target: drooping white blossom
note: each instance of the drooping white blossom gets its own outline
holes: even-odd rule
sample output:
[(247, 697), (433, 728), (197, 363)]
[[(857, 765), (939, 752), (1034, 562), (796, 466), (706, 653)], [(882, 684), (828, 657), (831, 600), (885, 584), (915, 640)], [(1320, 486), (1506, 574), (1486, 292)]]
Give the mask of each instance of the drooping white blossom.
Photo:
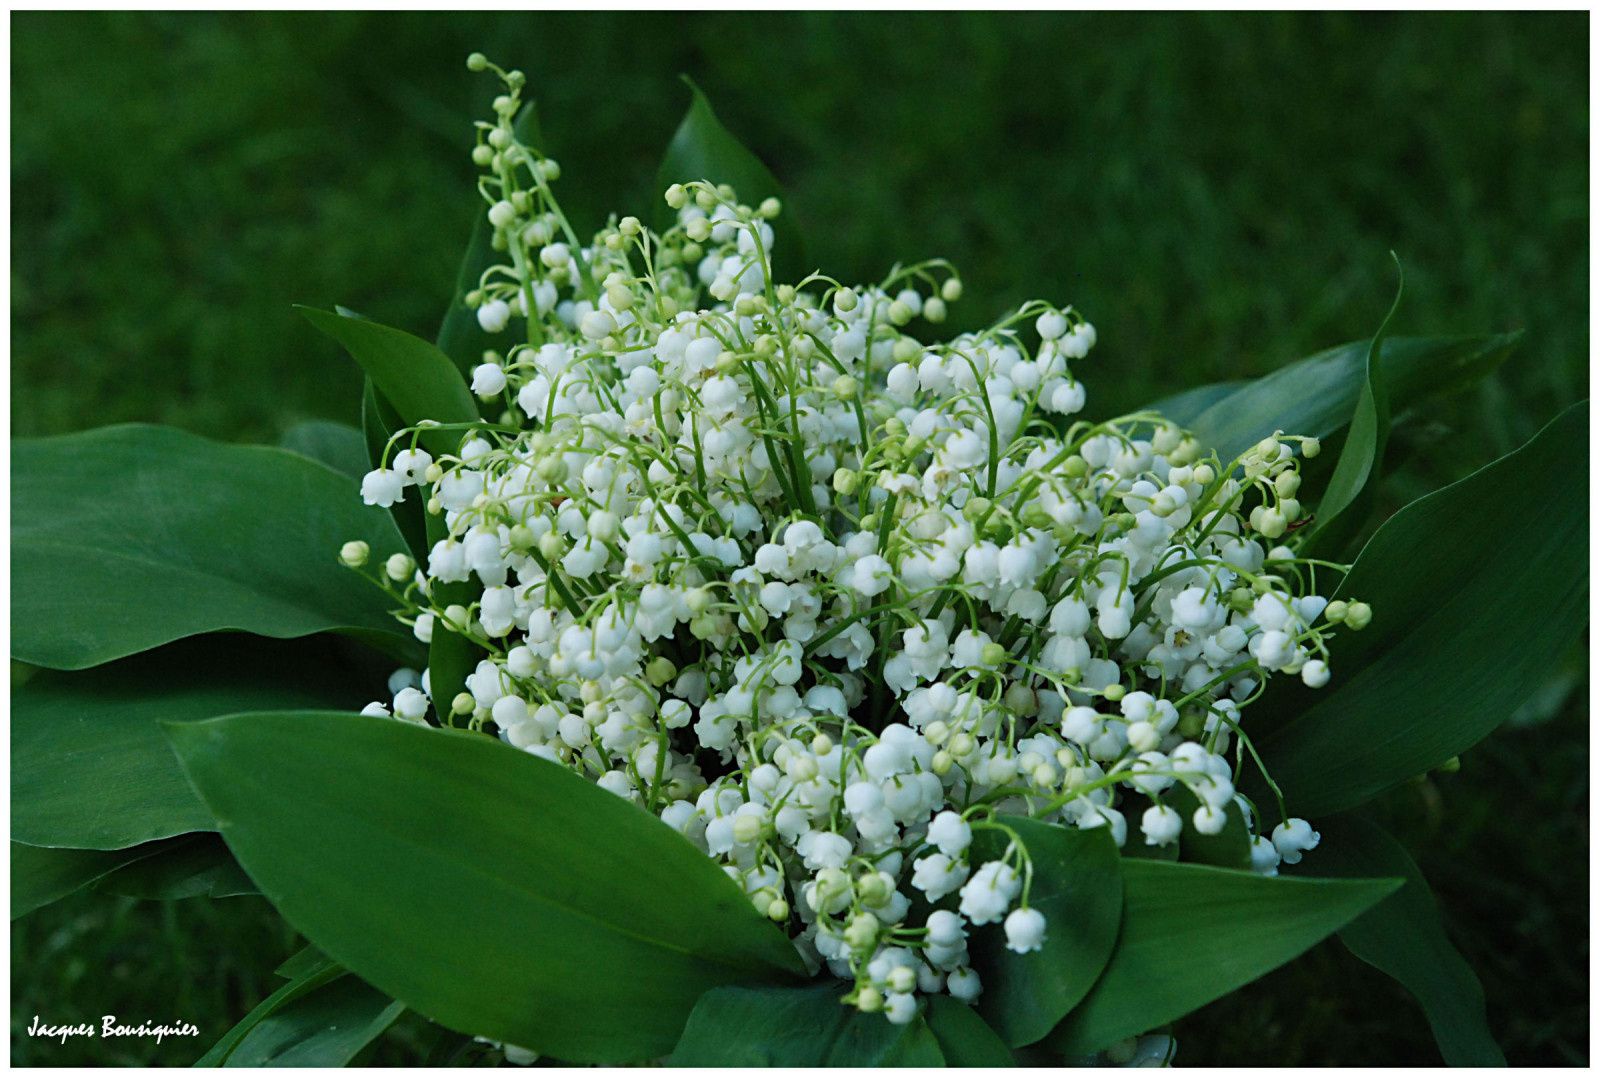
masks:
[[(1073, 370), (1098, 341), (1077, 309), (1032, 301), (987, 329), (937, 341), (933, 331), (963, 290), (942, 260), (898, 268), (878, 284), (848, 287), (819, 275), (789, 283), (773, 275), (775, 198), (750, 207), (725, 186), (676, 184), (665, 193), (677, 222), (660, 236), (626, 216), (581, 243), (552, 193), (559, 168), (511, 133), (523, 79), (507, 72), (507, 90), (474, 153), (501, 261), (463, 297), (494, 344), (470, 376), (475, 395), (516, 405), (502, 420), (468, 432), (403, 430), (360, 488), (367, 504), (393, 506), (411, 485), (443, 529), (422, 565), (398, 554), (370, 572), (396, 596), (418, 640), (464, 635), (484, 656), (464, 685), (442, 690), (411, 678), (364, 714), (472, 728), (568, 768), (658, 816), (721, 864), (757, 910), (785, 927), (808, 962), (845, 980), (853, 1004), (905, 1024), (929, 992), (973, 1002), (983, 990), (968, 948), (985, 931), (1019, 954), (1049, 948), (1053, 926), (1030, 902), (1032, 856), (997, 817), (1016, 814), (1071, 828), (1104, 828), (1111, 841), (1163, 847), (1243, 821), (1256, 871), (1274, 873), (1318, 844), (1311, 825), (1240, 793), (1244, 712), (1274, 675), (1326, 685), (1329, 631), (1370, 621), (1366, 604), (1317, 597), (1313, 565), (1295, 553), (1300, 454), (1314, 455), (1316, 441), (1277, 434), (1225, 462), (1156, 414), (1086, 421), (1086, 391)], [(1161, 1059), (1171, 1043), (1158, 1038), (1129, 1055)], [(366, 550), (345, 549), (346, 564), (365, 565)]]

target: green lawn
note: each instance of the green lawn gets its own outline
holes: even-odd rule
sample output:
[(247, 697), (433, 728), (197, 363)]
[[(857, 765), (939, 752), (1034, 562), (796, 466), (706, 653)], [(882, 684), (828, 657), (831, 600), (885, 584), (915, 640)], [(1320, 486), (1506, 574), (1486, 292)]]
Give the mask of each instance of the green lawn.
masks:
[[(1588, 388), (1588, 23), (1585, 15), (1096, 16), (580, 15), (458, 16), (26, 14), (12, 17), (12, 427), (20, 436), (147, 419), (238, 440), (270, 440), (301, 417), (356, 418), (356, 370), (289, 309), (292, 302), (341, 303), (425, 334), (436, 326), (473, 213), (470, 120), (485, 109), (489, 87), (461, 64), (473, 48), (528, 71), (550, 149), (563, 165), (562, 201), (588, 223), (610, 210), (653, 212), (655, 164), (687, 100), (676, 74), (691, 73), (728, 123), (785, 180), (813, 262), (840, 278), (877, 277), (895, 260), (944, 255), (961, 267), (968, 288), (951, 321), (973, 327), (1030, 295), (1075, 302), (1098, 327), (1101, 344), (1085, 374), (1095, 412), (1125, 409), (1196, 382), (1251, 375), (1375, 329), (1394, 291), (1391, 248), (1406, 266), (1406, 295), (1393, 332), (1437, 334), (1526, 329), (1523, 347), (1489, 382), (1414, 417), (1394, 442), (1408, 473), (1387, 488), (1391, 504), (1461, 475), (1515, 445)], [(1484, 978), (1492, 1024), (1513, 1064), (1587, 1062), (1587, 716), (1579, 681), (1543, 722), (1502, 730), (1467, 757), (1461, 773), (1395, 792), (1385, 806), (1436, 883), (1455, 935)], [(193, 1045), (90, 1041), (66, 1049), (16, 1036), (37, 1012), (54, 1021), (182, 1010), (210, 1042), (262, 995), (294, 939), (256, 900), (150, 905), (83, 895), (13, 927), (13, 1062), (189, 1062)], [(1331, 945), (1180, 1025), (1181, 1063), (1434, 1062), (1421, 1013), (1393, 986)], [(386, 1061), (412, 1058), (420, 1033), (384, 1050)]]

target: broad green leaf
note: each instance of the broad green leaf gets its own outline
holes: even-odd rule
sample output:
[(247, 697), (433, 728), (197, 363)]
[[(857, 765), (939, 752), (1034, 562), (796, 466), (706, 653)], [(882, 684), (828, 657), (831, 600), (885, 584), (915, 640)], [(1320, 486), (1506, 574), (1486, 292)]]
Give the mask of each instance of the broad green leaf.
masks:
[(1350, 420), (1349, 431), (1333, 474), (1317, 506), (1316, 533), (1324, 536), (1324, 542), (1337, 541), (1336, 536), (1353, 534), (1354, 528), (1348, 520), (1342, 521), (1337, 529), (1329, 532), (1329, 527), (1346, 513), (1371, 488), (1381, 464), (1390, 426), (1389, 396), (1381, 365), (1381, 355), (1385, 333), (1397, 310), (1403, 294), (1404, 276), (1398, 259), (1391, 251), (1399, 277), (1395, 297), (1388, 312), (1371, 341), (1363, 371), (1360, 391)]
[(1170, 395), (1145, 406), (1142, 410), (1155, 412), (1186, 429), (1190, 429), (1199, 416), (1212, 406), (1251, 384), (1249, 379), (1199, 385)]
[(238, 716), (167, 727), (181, 761), (241, 864), (287, 920), (328, 956), (417, 1011), (445, 1025), (576, 1062), (648, 1059), (671, 1050), (698, 995), (718, 985), (798, 973), (802, 967), (790, 941), (758, 914), (733, 882), (694, 846), (650, 815), (566, 770), (484, 736), (338, 713), (274, 713)]
[[(340, 343), (364, 371), (407, 426), (426, 420), (447, 424), (478, 422), (481, 418), (476, 403), (460, 371), (438, 347), (409, 333), (365, 319), (301, 306), (300, 312), (317, 328)], [(463, 439), (461, 430), (424, 432), (420, 442), (434, 454), (453, 451)]]
[(11, 845), (11, 916), (13, 920), (144, 861), (164, 857), (181, 848), (189, 839), (185, 837), (159, 841), (121, 850), (102, 850), (38, 847), (14, 841)]
[[(465, 381), (447, 356), (435, 346), (406, 333), (358, 317), (299, 308), (314, 325), (341, 342), (366, 371), (370, 389), (365, 422), (370, 452), (381, 458), (384, 452), (378, 441), (407, 425), (426, 419), (450, 423), (475, 423), (481, 418)], [(440, 625), (436, 627), (429, 654), (430, 686), (442, 717), (448, 718), (450, 703), (480, 657), (475, 645)], [(403, 504), (392, 507), (407, 532), (407, 541), (418, 561), (424, 563), (431, 546), (446, 535), (442, 515), (422, 514), (423, 541), (417, 542), (415, 516), (402, 509)], [(441, 606), (457, 603), (468, 606), (479, 594), (472, 583), (441, 584), (433, 599)], [(424, 432), (419, 441), (436, 455), (454, 450), (462, 441), (462, 431)], [(424, 495), (415, 489), (408, 496), (421, 502)]]
[(346, 424), (320, 420), (311, 420), (296, 424), (285, 431), (279, 442), (280, 447), (318, 461), (358, 481), (368, 470), (365, 445), (362, 432)]
[[(428, 416), (419, 412), (405, 419), (385, 395), (387, 385), (407, 386), (404, 365), (409, 364), (444, 385), (459, 384), (465, 392), (465, 381), (443, 368), (444, 353), (419, 340), (341, 310), (337, 317), (305, 309), (306, 316), (323, 329), (313, 314), (363, 326), (378, 326), (377, 338), (362, 345), (363, 353), (358, 355), (353, 344), (340, 338), (367, 370), (363, 401), (363, 426), (371, 467), (382, 467), (392, 456), (390, 439), (409, 423)], [(429, 646), (429, 683), (441, 722), (449, 723), (451, 703), (482, 655), (477, 647), (465, 638), (438, 623)], [(427, 515), (421, 490), (414, 490), (410, 497), (389, 508), (415, 559), (425, 566), (432, 546), (447, 536), (443, 514)], [(435, 583), (434, 603), (443, 608), (456, 603), (467, 607), (478, 598), (479, 590), (473, 582)], [(421, 439), (435, 454), (452, 449), (461, 442), (460, 432), (448, 435), (442, 432)], [(381, 344), (405, 338), (395, 357), (389, 357)], [(390, 382), (382, 382), (377, 368), (386, 363), (397, 369), (390, 371)], [(465, 407), (471, 406), (471, 420), (479, 417), (469, 393)], [(449, 326), (451, 315), (447, 313), (442, 335)], [(456, 419), (468, 422), (465, 410)], [(334, 327), (345, 333), (344, 325)]]
[(1558, 665), (1507, 719), (1507, 725), (1513, 728), (1527, 728), (1541, 725), (1556, 718), (1585, 683), (1588, 676), (1588, 648), (1581, 636), (1569, 649)]
[(122, 866), (152, 853), (148, 848), (107, 851), (35, 847), (12, 840), (10, 867), (10, 917), (14, 920), (77, 891)]
[[(741, 203), (754, 207), (767, 197), (785, 198), (783, 189), (768, 167), (720, 122), (704, 93), (687, 77), (683, 78), (691, 93), (691, 103), (667, 150), (658, 171), (655, 195), (658, 200), (671, 184), (705, 180), (715, 184), (732, 184)], [(786, 203), (778, 217), (770, 222), (776, 237), (771, 255), (775, 274), (784, 280), (797, 280), (807, 269), (802, 239), (793, 216), (793, 207)], [(676, 222), (673, 212), (661, 201), (657, 202), (657, 222), (662, 228)]]
[(1359, 818), (1343, 816), (1321, 823), (1322, 841), (1310, 861), (1319, 874), (1344, 877), (1381, 875), (1404, 878), (1404, 886), (1339, 930), (1342, 942), (1359, 958), (1401, 982), (1421, 1004), (1447, 1066), (1504, 1066), (1506, 1061), (1488, 1028), (1483, 991), (1476, 975), (1446, 935), (1434, 897), (1424, 877), (1402, 845), (1380, 827)]
[(228, 1067), (342, 1067), (351, 1062), (358, 1053), (390, 1027), (406, 1008), (348, 973), (287, 1003), (262, 1018), (246, 1032), (221, 1065)]
[(1120, 850), (1120, 856), (1125, 859), (1177, 862), (1180, 856), (1180, 846), (1175, 843), (1156, 845), (1147, 844), (1142, 836), (1137, 834)]
[(1067, 1056), (1091, 1052), (1176, 1019), (1291, 960), (1394, 891), (1401, 881), (1388, 879), (1320, 879), (1272, 877), (1199, 865), (1127, 860), (1123, 864), (1125, 902), (1121, 933), (1110, 962), (1089, 995), (1048, 1038), (1045, 1045)]
[[(1252, 381), (1224, 384), (1232, 389), (1196, 413), (1191, 408), (1217, 387), (1200, 387), (1151, 406), (1159, 410), (1170, 402), (1179, 414), (1171, 417), (1193, 432), (1204, 448), (1214, 448), (1225, 463), (1275, 431), (1326, 438), (1344, 428), (1350, 420), (1362, 390), (1371, 342), (1364, 340), (1341, 345), (1290, 364)], [(1521, 331), (1497, 335), (1430, 338), (1398, 337), (1384, 340), (1378, 365), (1392, 408), (1402, 410), (1424, 398), (1467, 385), (1497, 367), (1520, 341)]]
[(1017, 1063), (1001, 1037), (984, 1021), (972, 1007), (946, 994), (927, 996), (923, 1018), (935, 1038), (946, 1065), (953, 1067), (1012, 1067)]
[[(1014, 1047), (1040, 1041), (1090, 990), (1114, 950), (1124, 900), (1118, 851), (1107, 829), (1076, 830), (1015, 816), (1000, 816), (997, 821), (1013, 831), (1027, 851), (1034, 868), (1028, 903), (1046, 916), (1047, 934), (1041, 951), (1018, 955), (1008, 950), (1000, 924), (976, 930), (971, 942), (972, 960), (984, 986), (979, 1011), (1005, 1043)], [(983, 828), (974, 835), (973, 863), (1000, 859), (1011, 841), (1001, 832)]]
[(172, 848), (125, 865), (98, 879), (91, 885), (94, 890), (142, 899), (167, 900), (197, 897), (220, 898), (259, 894), (258, 889), (239, 866), (220, 838), (212, 833), (185, 837), (174, 841)]
[(129, 425), (12, 443), (12, 657), (54, 669), (82, 669), (198, 634), (234, 629), (280, 639), (336, 630), (410, 649), (382, 590), (339, 564), (337, 553), (346, 540), (365, 540), (379, 559), (401, 548), (400, 538), (385, 513), (362, 505), (354, 483), (325, 466), (283, 449), (222, 444), (169, 428)]
[(304, 648), (285, 645), (246, 647), (212, 638), (175, 645), (88, 671), (69, 673), (43, 671), (13, 691), (11, 734), (11, 838), (34, 845), (114, 850), (189, 832), (214, 830), (212, 817), (192, 791), (161, 727), (161, 722), (190, 721), (250, 710), (361, 706), (368, 699), (357, 682), (329, 664), (312, 661)]
[(1259, 751), (1294, 812), (1312, 818), (1361, 804), (1381, 791), (1443, 763), (1473, 745), (1513, 713), (1555, 667), (1588, 620), (1588, 403), (1568, 408), (1526, 445), (1466, 478), (1414, 502), (1387, 520), (1362, 551), (1336, 593), (1370, 603), (1373, 622), (1361, 632), (1343, 631), (1332, 647), (1333, 683), (1319, 691), (1285, 689), (1275, 713), (1299, 715), (1260, 739)]
[[(492, 336), (483, 332), (477, 321), (476, 311), (465, 304), (465, 295), (479, 286), (481, 276), (490, 267), (504, 260), (505, 256), (495, 253), (491, 244), (493, 232), (487, 221), (487, 208), (480, 197), (474, 196), (474, 226), (458, 275), (454, 291), (436, 339), (440, 350), (449, 356), (463, 376), (470, 378), (470, 370), (480, 363), (483, 351), (492, 348), (504, 350), (509, 342), (517, 340), (517, 327), (522, 325), (522, 319), (514, 319), (506, 331)], [(529, 101), (514, 122), (514, 130), (522, 144), (542, 149), (544, 142), (534, 101)]]
[(877, 1067), (942, 1066), (946, 1062), (935, 1037), (920, 1016), (907, 1025), (893, 1025), (881, 1014), (865, 1014), (840, 1001), (850, 990), (845, 982), (830, 978), (802, 987), (722, 987), (707, 992), (699, 998), (667, 1065), (674, 1067)]
[[(378, 394), (369, 376), (364, 381), (362, 405), (362, 428), (369, 470), (383, 466), (388, 439), (405, 426), (392, 407)], [(424, 515), (424, 498), (417, 492), (391, 506), (388, 511), (414, 557), (424, 564), (428, 553)]]
[(289, 983), (284, 985), (256, 1006), (233, 1027), (196, 1062), (196, 1067), (212, 1067), (224, 1065), (231, 1053), (258, 1024), (285, 1007), (346, 975), (346, 971), (331, 960), (324, 959), (311, 964)]

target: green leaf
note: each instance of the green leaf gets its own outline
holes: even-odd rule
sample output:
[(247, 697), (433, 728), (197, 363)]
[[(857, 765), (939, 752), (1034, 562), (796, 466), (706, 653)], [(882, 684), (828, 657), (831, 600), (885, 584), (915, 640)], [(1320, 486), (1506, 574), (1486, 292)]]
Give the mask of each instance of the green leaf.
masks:
[(291, 1004), (339, 978), (346, 976), (346, 971), (330, 960), (325, 959), (310, 965), (293, 980), (262, 1001), (233, 1027), (196, 1062), (196, 1067), (213, 1067), (223, 1065), (234, 1050), (259, 1023)]
[(352, 975), (344, 975), (281, 1006), (250, 1027), (221, 1065), (232, 1067), (343, 1067), (394, 1023), (406, 1008)]
[[(978, 1010), (1006, 1044), (1016, 1047), (1041, 1040), (1089, 992), (1113, 951), (1121, 918), (1123, 891), (1118, 852), (1108, 829), (1070, 829), (1022, 817), (1002, 816), (997, 820), (1014, 832), (1032, 859), (1033, 875), (1028, 902), (1046, 916), (1047, 936), (1040, 951), (1019, 955), (1008, 951), (1000, 924), (976, 930), (970, 952), (984, 988)], [(982, 828), (974, 834), (973, 863), (1001, 859), (1011, 841), (1001, 832)]]
[(214, 834), (184, 836), (170, 848), (121, 867), (95, 881), (91, 886), (96, 891), (149, 900), (170, 900), (196, 897), (221, 898), (259, 894), (259, 890), (239, 866), (221, 839)]
[(945, 994), (937, 994), (927, 998), (923, 1019), (934, 1036), (946, 1065), (953, 1067), (1013, 1067), (1016, 1062), (1006, 1044), (972, 1007)]
[(326, 957), (314, 945), (307, 945), (284, 961), (274, 972), (277, 976), (290, 980), (299, 979), (320, 963), (326, 961)]
[[(458, 275), (454, 291), (436, 339), (439, 349), (449, 356), (463, 376), (470, 379), (470, 370), (480, 363), (485, 349), (505, 349), (507, 341), (518, 339), (516, 328), (524, 321), (515, 317), (506, 331), (492, 336), (483, 332), (477, 321), (476, 311), (465, 304), (465, 296), (479, 286), (482, 274), (491, 266), (505, 261), (505, 256), (494, 251), (492, 245), (493, 229), (488, 225), (485, 206), (481, 198), (474, 196), (474, 226)], [(529, 101), (514, 122), (514, 131), (519, 141), (533, 148), (542, 149), (544, 142), (534, 101)]]
[(1399, 879), (1328, 880), (1265, 876), (1198, 865), (1144, 861), (1124, 861), (1125, 902), (1121, 934), (1111, 960), (1091, 992), (1044, 1043), (1066, 1056), (1092, 1052), (1180, 1017), (1232, 991), (1292, 959), (1395, 890)]
[(845, 1067), (943, 1066), (945, 1061), (934, 1034), (920, 1017), (905, 1026), (891, 1024), (882, 1014), (864, 1014), (840, 1000), (850, 991), (847, 983), (832, 978), (801, 987), (726, 987), (710, 990), (700, 997), (667, 1064), (673, 1067)]
[[(407, 332), (364, 319), (306, 307), (297, 308), (314, 326), (343, 345), (407, 426), (430, 420), (440, 423), (469, 423), (481, 420), (477, 405), (464, 378), (449, 357), (436, 346)], [(462, 442), (462, 431), (424, 432), (420, 440), (433, 454), (453, 451)]]
[(1203, 415), (1211, 406), (1252, 384), (1249, 379), (1206, 384), (1190, 388), (1160, 399), (1143, 407), (1142, 411), (1153, 411), (1187, 429), (1191, 429), (1199, 416)]
[[(406, 333), (357, 317), (299, 308), (314, 325), (341, 342), (366, 371), (373, 391), (365, 412), (369, 451), (382, 459), (382, 441), (398, 429), (425, 419), (451, 423), (477, 422), (481, 418), (466, 383), (447, 356), (435, 346)], [(430, 684), (442, 718), (448, 718), (450, 703), (479, 659), (477, 647), (439, 624), (429, 649)], [(415, 524), (406, 523), (408, 543), (418, 561), (424, 561), (433, 544), (446, 536), (442, 514), (421, 514), (424, 536), (419, 544)], [(438, 605), (469, 604), (479, 595), (475, 584), (464, 582), (441, 585), (433, 598)], [(419, 441), (436, 455), (452, 451), (463, 441), (461, 431), (424, 432)], [(424, 495), (414, 489), (410, 495), (420, 503)], [(404, 521), (407, 514), (398, 512), (395, 519)]]
[(1488, 1028), (1483, 991), (1476, 975), (1446, 935), (1434, 897), (1424, 877), (1403, 846), (1381, 828), (1363, 819), (1346, 816), (1320, 823), (1322, 840), (1314, 857), (1317, 872), (1338, 877), (1384, 875), (1404, 878), (1404, 886), (1345, 926), (1338, 934), (1347, 948), (1364, 961), (1399, 981), (1422, 1005), (1446, 1065), (1474, 1067), (1503, 1066), (1507, 1063)]
[[(1159, 411), (1171, 401), (1177, 414), (1171, 416), (1227, 462), (1276, 430), (1326, 439), (1348, 425), (1363, 388), (1371, 341), (1355, 341), (1299, 360), (1252, 381), (1197, 388), (1151, 406)], [(1521, 339), (1521, 331), (1508, 334), (1433, 338), (1399, 337), (1385, 340), (1377, 364), (1394, 410), (1405, 409), (1424, 398), (1468, 385), (1501, 364)], [(1196, 413), (1192, 408), (1216, 388), (1231, 388)]]
[(1259, 739), (1259, 751), (1295, 813), (1316, 817), (1352, 807), (1463, 752), (1511, 715), (1557, 665), (1587, 621), (1588, 565), (1588, 403), (1565, 410), (1525, 446), (1460, 481), (1412, 503), (1390, 518), (1369, 541), (1336, 593), (1370, 602), (1373, 622), (1361, 632), (1343, 631), (1331, 649), (1332, 685), (1315, 692), (1290, 688), (1274, 704), (1275, 712), (1299, 716)]
[(346, 672), (309, 659), (304, 648), (287, 646), (240, 648), (212, 638), (176, 645), (88, 671), (67, 674), (43, 671), (13, 691), (11, 739), (11, 838), (33, 845), (113, 850), (189, 832), (214, 830), (212, 816), (195, 796), (160, 726), (161, 722), (191, 721), (247, 710), (358, 706), (368, 700)]
[[(717, 117), (704, 93), (685, 75), (684, 81), (691, 91), (691, 103), (668, 148), (657, 173), (656, 194), (658, 198), (671, 184), (705, 180), (715, 184), (732, 184), (741, 203), (754, 207), (767, 197), (785, 198), (781, 185), (766, 165), (728, 130)], [(793, 208), (786, 203), (780, 215), (770, 222), (774, 232), (774, 250), (770, 252), (775, 274), (784, 280), (798, 280), (807, 270), (802, 238), (793, 217)], [(675, 214), (662, 202), (657, 203), (657, 223), (662, 229), (675, 223)]]
[(670, 1051), (699, 993), (720, 985), (802, 971), (792, 944), (756, 911), (737, 886), (692, 844), (648, 814), (564, 769), (484, 736), (333, 712), (242, 715), (167, 728), (187, 772), (238, 859), (283, 916), (323, 952), (385, 992), (442, 1024), (576, 1062), (646, 1059)]
[(366, 450), (362, 432), (346, 424), (320, 420), (311, 420), (296, 424), (285, 431), (278, 444), (281, 448), (318, 461), (358, 481), (367, 471)]
[[(404, 426), (392, 406), (377, 393), (370, 377), (364, 380), (362, 407), (362, 428), (369, 470), (383, 466), (385, 450), (389, 439)], [(429, 551), (424, 516), (424, 500), (420, 491), (391, 506), (388, 511), (414, 557), (424, 564)]]
[(35, 847), (12, 840), (11, 847), (10, 899), (12, 921), (77, 891), (123, 866), (158, 852), (152, 847), (107, 851)]
[(330, 468), (282, 449), (227, 445), (168, 428), (130, 425), (12, 443), (12, 657), (55, 669), (83, 669), (201, 633), (235, 629), (280, 639), (338, 630), (407, 649), (414, 647), (388, 612), (389, 600), (381, 590), (337, 562), (338, 549), (346, 540), (365, 540), (379, 559), (400, 548), (400, 538), (383, 512), (362, 505), (354, 484)]
[(1326, 536), (1353, 534), (1353, 527), (1346, 521), (1333, 533), (1328, 528), (1352, 507), (1365, 491), (1369, 491), (1380, 467), (1389, 432), (1390, 420), (1388, 392), (1381, 367), (1384, 334), (1398, 309), (1404, 291), (1404, 275), (1398, 259), (1392, 252), (1399, 278), (1393, 303), (1371, 342), (1363, 369), (1361, 388), (1351, 417), (1348, 435), (1334, 471), (1317, 507), (1316, 533)]

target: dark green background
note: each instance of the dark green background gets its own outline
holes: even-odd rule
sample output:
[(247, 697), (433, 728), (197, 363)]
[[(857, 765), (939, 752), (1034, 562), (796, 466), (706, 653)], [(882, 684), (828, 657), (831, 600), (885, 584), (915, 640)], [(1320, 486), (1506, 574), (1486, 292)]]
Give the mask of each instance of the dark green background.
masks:
[[(164, 421), (223, 438), (270, 440), (301, 417), (355, 418), (356, 370), (289, 310), (290, 303), (343, 304), (424, 334), (436, 326), (473, 213), (470, 120), (482, 114), (492, 89), (461, 66), (472, 48), (527, 70), (551, 151), (563, 164), (562, 200), (588, 225), (609, 209), (649, 212), (656, 161), (687, 101), (677, 73), (693, 74), (729, 125), (786, 183), (814, 263), (844, 279), (876, 278), (895, 260), (944, 255), (961, 267), (968, 289), (951, 322), (976, 326), (1030, 295), (1076, 303), (1099, 327), (1101, 344), (1082, 371), (1100, 415), (1202, 381), (1252, 375), (1373, 330), (1394, 292), (1390, 248), (1405, 262), (1406, 296), (1393, 331), (1420, 335), (1526, 329), (1522, 349), (1486, 384), (1415, 416), (1395, 435), (1385, 500), (1393, 506), (1507, 451), (1588, 388), (1588, 31), (1586, 15), (1082, 16), (593, 15), (505, 16), (19, 14), (12, 17), (12, 421), (15, 434), (49, 433), (129, 420)], [(1578, 656), (1563, 687), (1466, 757), (1462, 772), (1399, 790), (1382, 806), (1420, 856), (1488, 993), (1491, 1023), (1514, 1064), (1587, 1062), (1587, 667)], [(90, 895), (33, 916), (13, 930), (13, 1062), (188, 1062), (193, 1045), (91, 1042), (64, 1049), (15, 1036), (37, 1012), (52, 1021), (179, 1014), (215, 1037), (271, 987), (269, 970), (293, 943), (253, 899), (144, 906)], [(1397, 1063), (1436, 1061), (1421, 1014), (1389, 983), (1332, 944), (1180, 1025), (1182, 1063)], [(400, 1037), (380, 1058), (406, 1060), (412, 1039)]]

